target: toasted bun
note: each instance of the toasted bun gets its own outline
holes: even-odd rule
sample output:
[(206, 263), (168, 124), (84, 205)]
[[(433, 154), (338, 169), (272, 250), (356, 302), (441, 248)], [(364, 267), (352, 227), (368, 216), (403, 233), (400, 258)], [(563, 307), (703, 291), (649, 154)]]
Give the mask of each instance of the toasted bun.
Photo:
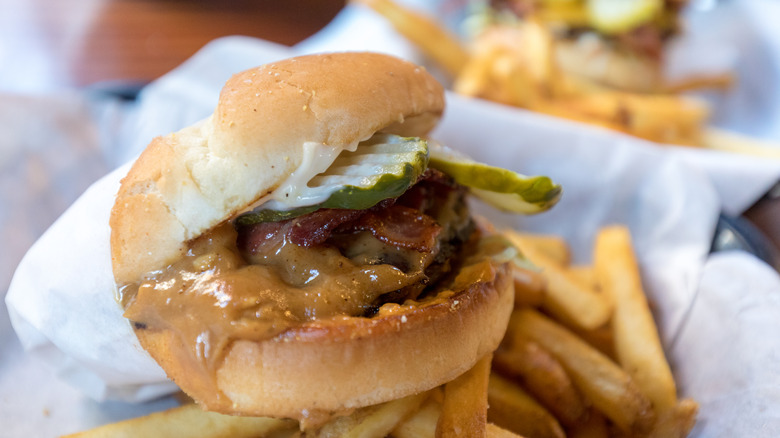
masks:
[(304, 142), (322, 143), (338, 150), (352, 146), (381, 130), (404, 135), (424, 135), (435, 125), (444, 108), (443, 88), (433, 77), (417, 66), (390, 56), (371, 53), (341, 53), (297, 57), (238, 73), (224, 85), (215, 113), (197, 125), (152, 141), (123, 180), (110, 218), (113, 271), (118, 284), (137, 282), (144, 273), (163, 267), (182, 255), (188, 242), (274, 189), (302, 163)]
[(224, 413), (304, 419), (380, 403), (428, 390), (451, 380), (472, 367), (479, 359), (495, 350), (503, 337), (513, 305), (513, 285), (508, 264), (484, 263), (481, 279), (455, 295), (429, 304), (371, 318), (351, 318), (309, 323), (262, 342), (236, 341), (229, 349), (216, 375), (217, 391), (201, 378), (196, 364), (176, 359), (178, 337), (170, 331), (137, 330), (137, 334), (142, 344), (181, 388), (207, 409)]

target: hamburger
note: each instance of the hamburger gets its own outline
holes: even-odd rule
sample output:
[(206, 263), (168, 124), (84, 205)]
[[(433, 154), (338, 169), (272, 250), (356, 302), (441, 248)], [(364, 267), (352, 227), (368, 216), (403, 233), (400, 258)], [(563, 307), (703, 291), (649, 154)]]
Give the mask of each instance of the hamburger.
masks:
[(466, 198), (470, 193), (515, 212), (535, 213), (556, 203), (561, 189), (545, 177), (528, 177), (475, 162), (425, 138), (444, 112), (443, 88), (423, 69), (391, 56), (369, 53), (336, 53), (291, 58), (235, 74), (224, 86), (214, 113), (201, 122), (152, 141), (122, 181), (110, 218), (112, 263), (120, 302), (141, 344), (183, 391), (206, 409), (227, 414), (290, 418), (315, 423), (332, 415), (426, 391), (456, 378), (497, 347), (506, 329), (513, 298), (510, 266), (518, 254), (505, 240), (471, 215)]

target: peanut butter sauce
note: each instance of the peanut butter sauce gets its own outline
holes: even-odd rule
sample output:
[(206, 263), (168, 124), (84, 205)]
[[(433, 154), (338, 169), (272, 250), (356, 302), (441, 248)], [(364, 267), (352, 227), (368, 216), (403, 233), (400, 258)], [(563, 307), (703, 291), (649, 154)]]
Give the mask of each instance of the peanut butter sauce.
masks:
[(381, 295), (420, 282), (424, 276), (422, 262), (406, 273), (389, 264), (358, 265), (332, 247), (303, 248), (288, 242), (283, 236), (262, 247), (263, 252), (253, 255), (251, 265), (242, 257), (235, 245), (236, 233), (231, 225), (225, 224), (195, 241), (184, 258), (162, 270), (152, 273), (136, 287), (129, 285), (122, 289), (122, 302), (125, 307), (125, 316), (139, 327), (155, 329), (173, 329), (180, 334), (185, 344), (192, 346), (192, 354), (207, 368), (214, 370), (225, 346), (233, 339), (258, 340), (268, 339), (302, 322), (339, 316), (358, 316)]

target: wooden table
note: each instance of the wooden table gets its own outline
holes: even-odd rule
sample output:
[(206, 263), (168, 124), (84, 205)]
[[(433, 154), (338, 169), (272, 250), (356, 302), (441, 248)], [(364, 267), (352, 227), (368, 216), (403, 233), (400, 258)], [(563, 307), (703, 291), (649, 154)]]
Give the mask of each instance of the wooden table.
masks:
[(0, 92), (45, 92), (64, 87), (83, 87), (97, 82), (123, 80), (145, 82), (160, 76), (185, 60), (210, 40), (226, 35), (248, 35), (288, 45), (294, 44), (313, 34), (329, 22), (344, 5), (345, 0), (0, 0)]

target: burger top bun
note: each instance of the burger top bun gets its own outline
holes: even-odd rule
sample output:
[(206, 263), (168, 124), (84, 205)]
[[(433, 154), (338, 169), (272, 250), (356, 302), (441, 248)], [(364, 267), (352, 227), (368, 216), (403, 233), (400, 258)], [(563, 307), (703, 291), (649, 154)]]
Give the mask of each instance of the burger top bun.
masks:
[(113, 268), (117, 284), (136, 282), (146, 273), (166, 265), (185, 253), (187, 242), (230, 217), (273, 190), (302, 164), (305, 142), (320, 143), (338, 150), (352, 147), (381, 130), (402, 135), (425, 135), (436, 123), (444, 108), (443, 88), (435, 79), (420, 67), (387, 55), (372, 53), (335, 53), (297, 57), (248, 70), (233, 76), (223, 88), (214, 114), (197, 124), (167, 136), (155, 138), (138, 159), (122, 182), (110, 219)]

